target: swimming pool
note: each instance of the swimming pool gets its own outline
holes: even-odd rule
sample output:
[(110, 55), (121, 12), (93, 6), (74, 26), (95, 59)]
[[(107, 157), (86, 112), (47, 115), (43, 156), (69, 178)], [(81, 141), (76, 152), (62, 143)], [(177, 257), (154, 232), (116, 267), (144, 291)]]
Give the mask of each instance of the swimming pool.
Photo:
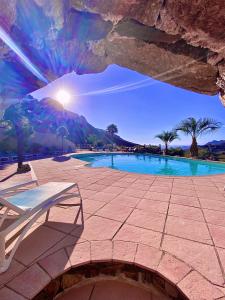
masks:
[(81, 154), (73, 155), (73, 157), (84, 161), (88, 162), (90, 167), (107, 167), (123, 171), (132, 172), (143, 174), (167, 175), (174, 176), (199, 176), (204, 175), (225, 174), (225, 164), (222, 163), (210, 162), (199, 160), (194, 160), (182, 158), (172, 157), (166, 157), (158, 155), (138, 154), (112, 154), (108, 153), (106, 154)]

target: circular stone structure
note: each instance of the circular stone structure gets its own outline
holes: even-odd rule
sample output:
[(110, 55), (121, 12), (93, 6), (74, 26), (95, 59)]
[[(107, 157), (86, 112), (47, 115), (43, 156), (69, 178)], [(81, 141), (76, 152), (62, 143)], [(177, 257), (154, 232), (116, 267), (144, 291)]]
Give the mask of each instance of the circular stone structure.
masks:
[(87, 264), (73, 268), (63, 274), (49, 283), (50, 284), (33, 299), (38, 300), (42, 299), (73, 300), (78, 299), (81, 300), (151, 300), (185, 300), (189, 299), (180, 291), (180, 289), (159, 274), (157, 274), (146, 268), (123, 262), (118, 262), (106, 261), (104, 262), (100, 262)]
[[(152, 295), (151, 291), (134, 285), (118, 281), (119, 280), (102, 280), (102, 281), (90, 283), (78, 288), (73, 288), (66, 292), (62, 295), (57, 298), (59, 300), (70, 300), (74, 299), (93, 300), (101, 300), (105, 299), (112, 300), (137, 300), (135, 299), (142, 300), (147, 300), (151, 299)], [(157, 295), (153, 298), (156, 300), (160, 300), (163, 298)], [(165, 296), (163, 299), (167, 299)]]

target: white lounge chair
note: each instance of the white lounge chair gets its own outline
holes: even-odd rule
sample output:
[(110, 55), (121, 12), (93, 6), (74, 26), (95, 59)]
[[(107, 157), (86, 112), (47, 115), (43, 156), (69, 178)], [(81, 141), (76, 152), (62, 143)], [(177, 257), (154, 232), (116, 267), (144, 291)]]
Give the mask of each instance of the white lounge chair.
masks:
[[(78, 213), (81, 213), (82, 226), (84, 224), (83, 213), (82, 200), (78, 185), (76, 183), (58, 182), (51, 182), (15, 195), (10, 197), (5, 198), (0, 194), (0, 203), (5, 207), (5, 211), (0, 218), (0, 273), (5, 272), (8, 268), (15, 253), (20, 243), (28, 231), (31, 227), (41, 215), (47, 212), (46, 219), (48, 219), (50, 208), (58, 204), (65, 206), (80, 206)], [(72, 204), (62, 203), (64, 201), (75, 197), (79, 197), (79, 203)], [(9, 218), (15, 219), (12, 224), (5, 228), (3, 228), (4, 222)], [(7, 249), (15, 238), (17, 239), (9, 255), (6, 255)], [(14, 213), (14, 215), (9, 215), (10, 211)], [(70, 190), (76, 188), (76, 192)]]

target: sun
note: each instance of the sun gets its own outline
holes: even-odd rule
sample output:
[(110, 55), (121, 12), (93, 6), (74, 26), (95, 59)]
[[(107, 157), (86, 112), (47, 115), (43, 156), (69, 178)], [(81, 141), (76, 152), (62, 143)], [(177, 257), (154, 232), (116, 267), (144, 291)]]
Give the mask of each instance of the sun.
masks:
[(69, 104), (69, 103), (71, 100), (71, 95), (68, 91), (61, 89), (63, 90), (59, 90), (56, 95), (56, 100), (62, 104), (64, 106), (68, 104)]

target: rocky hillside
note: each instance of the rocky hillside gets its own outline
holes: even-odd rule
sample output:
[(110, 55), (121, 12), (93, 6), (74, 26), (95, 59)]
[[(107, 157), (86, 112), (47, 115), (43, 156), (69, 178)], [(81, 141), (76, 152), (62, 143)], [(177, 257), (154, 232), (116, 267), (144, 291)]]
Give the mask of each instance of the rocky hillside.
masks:
[[(85, 117), (64, 109), (60, 103), (50, 98), (46, 98), (40, 101), (30, 98), (23, 102), (23, 111), (33, 130), (33, 134), (29, 138), (30, 143), (29, 148), (32, 148), (34, 143), (38, 149), (38, 145), (48, 147), (53, 147), (57, 148), (60, 147), (60, 139), (57, 135), (57, 129), (61, 126), (67, 127), (69, 135), (65, 143), (65, 149), (74, 148), (74, 144), (86, 145), (90, 143), (90, 139), (94, 136), (95, 140), (104, 144), (111, 144), (112, 142), (120, 146), (125, 146), (130, 147), (135, 145), (135, 144), (125, 140), (116, 135), (113, 138), (107, 134), (106, 130), (98, 129), (89, 124)], [(5, 132), (1, 132), (2, 137), (1, 140), (5, 137), (5, 141), (13, 143), (12, 138), (7, 137)], [(2, 149), (0, 144), (0, 153)], [(7, 115), (7, 111), (6, 109), (5, 115)]]
[(225, 140), (221, 140), (217, 141), (218, 140), (214, 140), (210, 142), (209, 142), (202, 147), (207, 148), (209, 148), (210, 147), (213, 151), (217, 152), (218, 151), (225, 151)]

